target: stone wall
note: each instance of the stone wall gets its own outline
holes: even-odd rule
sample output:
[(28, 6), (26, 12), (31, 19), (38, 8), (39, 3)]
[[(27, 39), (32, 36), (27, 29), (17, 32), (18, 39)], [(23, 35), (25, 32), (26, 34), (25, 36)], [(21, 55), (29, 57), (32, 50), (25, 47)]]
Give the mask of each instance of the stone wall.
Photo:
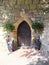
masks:
[(44, 31), (41, 37), (41, 41), (42, 41), (43, 48), (45, 51), (49, 51), (49, 25), (46, 25), (44, 29)]
[[(17, 19), (15, 18), (17, 15), (20, 15), (20, 10), (23, 8), (27, 10), (27, 12), (29, 11), (30, 12), (30, 11), (36, 12), (37, 9), (41, 10), (41, 3), (39, 2), (40, 0), (2, 0), (0, 1), (0, 9), (1, 9), (0, 15), (1, 15), (0, 22), (4, 22), (4, 20), (3, 20), (4, 18), (2, 17), (2, 13), (1, 12), (2, 12), (2, 10), (4, 11), (4, 10), (8, 10), (9, 12), (7, 12), (8, 14), (7, 14), (9, 18), (8, 19), (11, 17), (10, 21), (14, 21), (15, 23), (14, 18)], [(49, 25), (46, 25), (44, 29), (44, 33), (42, 34), (41, 40), (44, 47), (43, 48), (47, 51), (48, 50), (49, 51)], [(14, 33), (14, 36), (17, 36), (17, 33), (16, 33), (17, 31), (13, 32)], [(15, 26), (18, 26), (18, 25), (20, 22), (18, 23), (18, 20)], [(15, 4), (15, 6), (11, 7), (12, 6), (12, 4)], [(22, 22), (23, 20), (22, 19), (20, 20)], [(10, 3), (10, 6), (9, 3)], [(4, 8), (5, 5), (5, 8)], [(47, 17), (47, 14), (46, 17)], [(11, 12), (13, 12), (11, 13)], [(0, 36), (0, 37), (2, 37)], [(48, 0), (49, 1), (49, 0)], [(2, 1), (3, 1), (3, 2)], [(3, 12), (4, 13), (4, 12)], [(15, 16), (15, 17), (14, 16)], [(39, 16), (38, 16), (39, 17)], [(3, 19), (2, 18), (3, 18)], [(47, 18), (46, 19), (47, 19)], [(2, 20), (2, 21), (1, 21)], [(7, 21), (7, 20), (6, 20)], [(49, 20), (48, 20), (49, 21)], [(27, 22), (27, 21), (26, 21)], [(1, 24), (1, 23), (0, 24)], [(30, 23), (29, 23), (30, 24)], [(17, 27), (16, 27), (17, 28)], [(16, 29), (17, 30), (17, 29)], [(32, 34), (32, 33), (31, 33)], [(0, 43), (1, 43), (1, 42)]]
[(20, 6), (20, 9), (24, 8), (29, 10), (27, 11), (32, 11), (36, 9), (38, 3), (38, 5), (40, 5), (39, 0), (17, 0), (17, 1), (16, 5)]
[(6, 33), (8, 32), (4, 31), (3, 27), (0, 27), (0, 53), (3, 54), (1, 53), (5, 54), (3, 53), (7, 54), (9, 52), (8, 49), (7, 43), (6, 40)]
[[(44, 31), (41, 37), (42, 45), (42, 50), (47, 53), (48, 50), (49, 52), (49, 25), (47, 23), (45, 27), (44, 26)], [(1, 47), (0, 51), (6, 51), (7, 53), (7, 44), (6, 44), (4, 36), (5, 34), (2, 27), (1, 29), (0, 27), (0, 49)], [(32, 38), (33, 35), (33, 31), (32, 29), (31, 36)], [(16, 37), (16, 32), (14, 32), (14, 33)], [(15, 43), (15, 45), (16, 45), (16, 44)]]
[[(5, 5), (5, 7), (7, 7), (8, 9), (9, 3), (12, 7), (13, 5), (18, 6), (18, 9), (22, 9), (23, 8), (28, 9), (29, 12), (29, 10), (32, 11), (37, 8), (37, 5), (40, 5), (40, 1), (41, 0), (1, 0), (1, 1), (0, 5), (1, 3)], [(41, 7), (42, 6), (40, 6), (39, 10)], [(8, 4), (8, 5), (7, 6), (7, 4)]]

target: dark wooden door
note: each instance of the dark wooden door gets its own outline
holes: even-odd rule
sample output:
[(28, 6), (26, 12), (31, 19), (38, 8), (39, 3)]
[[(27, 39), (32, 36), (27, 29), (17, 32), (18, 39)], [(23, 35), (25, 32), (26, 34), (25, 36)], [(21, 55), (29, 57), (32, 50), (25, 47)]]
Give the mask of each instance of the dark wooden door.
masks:
[(30, 46), (31, 42), (31, 31), (29, 25), (24, 21), (19, 25), (18, 29), (18, 33), (17, 31), (18, 35), (18, 41), (19, 45), (23, 45), (23, 44), (27, 46)]

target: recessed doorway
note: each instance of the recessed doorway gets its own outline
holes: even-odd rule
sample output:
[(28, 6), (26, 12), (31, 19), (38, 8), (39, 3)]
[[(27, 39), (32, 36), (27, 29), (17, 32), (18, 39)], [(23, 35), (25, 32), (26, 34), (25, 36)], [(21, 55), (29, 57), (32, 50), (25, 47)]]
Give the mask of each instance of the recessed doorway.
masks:
[(21, 45), (30, 46), (31, 44), (31, 30), (29, 24), (25, 21), (23, 21), (23, 22), (19, 24), (17, 31), (17, 40), (18, 46), (23, 46)]

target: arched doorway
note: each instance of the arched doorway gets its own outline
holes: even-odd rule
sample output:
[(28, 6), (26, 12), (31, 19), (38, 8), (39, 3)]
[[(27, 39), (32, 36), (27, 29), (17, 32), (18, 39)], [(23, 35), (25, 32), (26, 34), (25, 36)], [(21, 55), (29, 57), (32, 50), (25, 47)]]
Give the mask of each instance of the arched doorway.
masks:
[(17, 34), (17, 39), (19, 46), (25, 45), (26, 46), (30, 46), (31, 42), (31, 30), (29, 25), (26, 21), (22, 21), (24, 22), (20, 23), (19, 27), (18, 25)]

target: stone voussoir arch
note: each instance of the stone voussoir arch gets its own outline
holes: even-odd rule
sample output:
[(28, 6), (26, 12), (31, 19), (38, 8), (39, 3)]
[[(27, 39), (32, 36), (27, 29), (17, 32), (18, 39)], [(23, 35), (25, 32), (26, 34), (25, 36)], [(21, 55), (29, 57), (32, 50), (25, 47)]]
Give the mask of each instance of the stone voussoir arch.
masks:
[(20, 24), (24, 21), (29, 25), (30, 29), (33, 29), (31, 28), (32, 22), (29, 18), (20, 17), (22, 18), (20, 18), (14, 23), (16, 35), (17, 38), (17, 30)]
[(17, 33), (18, 35), (17, 31), (20, 24), (24, 21), (29, 25), (30, 29), (31, 30), (32, 30), (32, 26), (31, 28), (32, 23), (31, 19), (30, 19), (26, 17), (22, 17), (20, 18), (14, 23), (15, 29), (14, 33), (13, 31), (13, 36), (16, 40), (16, 46), (18, 44), (17, 41)]

